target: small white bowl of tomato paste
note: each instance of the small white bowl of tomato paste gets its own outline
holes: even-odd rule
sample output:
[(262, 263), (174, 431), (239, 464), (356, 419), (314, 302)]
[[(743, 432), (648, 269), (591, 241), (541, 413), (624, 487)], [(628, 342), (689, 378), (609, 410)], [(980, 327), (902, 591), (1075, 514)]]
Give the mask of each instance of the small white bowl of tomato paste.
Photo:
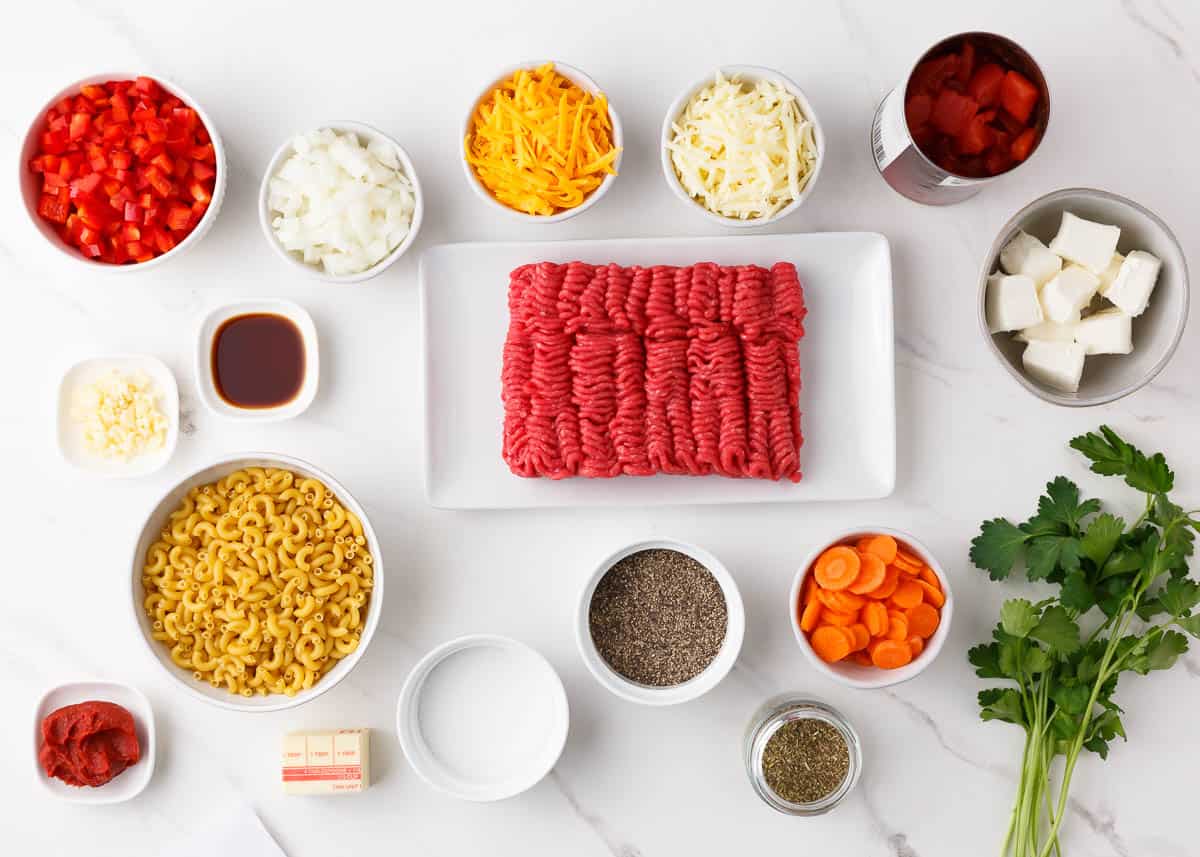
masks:
[(18, 165), (22, 201), (33, 225), (62, 256), (95, 270), (119, 272), (150, 269), (194, 246), (210, 230), (224, 197), (227, 169), (223, 144), (211, 118), (190, 95), (164, 77), (118, 72), (90, 76), (61, 89), (38, 113), (26, 133)]
[[(33, 758), (36, 777), (45, 789), (56, 798), (75, 803), (104, 804), (120, 803), (134, 798), (145, 789), (153, 775), (156, 758), (156, 739), (152, 708), (146, 696), (132, 686), (112, 681), (87, 680), (62, 684), (48, 690), (41, 698), (35, 710), (33, 724)], [(43, 761), (43, 750), (47, 743), (47, 730), (55, 737), (54, 742), (77, 740), (79, 733), (87, 733), (90, 754), (100, 753), (105, 758), (89, 766), (88, 779), (105, 780), (104, 768), (120, 768), (114, 776), (96, 785), (74, 785), (48, 773)], [(75, 774), (60, 768), (63, 777), (73, 779)], [(136, 755), (136, 761), (128, 762), (131, 747)], [(47, 753), (51, 760), (55, 755), (53, 746)], [(69, 724), (73, 735), (63, 734)]]

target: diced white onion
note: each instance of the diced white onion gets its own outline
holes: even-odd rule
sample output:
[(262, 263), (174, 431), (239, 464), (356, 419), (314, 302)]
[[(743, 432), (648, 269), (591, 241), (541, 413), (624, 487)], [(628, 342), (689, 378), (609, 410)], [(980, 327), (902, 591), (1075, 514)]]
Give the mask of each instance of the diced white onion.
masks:
[(376, 139), (364, 147), (354, 133), (339, 133), (327, 128), (300, 135), (292, 141), (293, 153), (280, 167), (267, 185), (272, 228), (282, 247), (300, 257), (307, 264), (319, 266), (330, 275), (357, 274), (379, 263), (403, 241), (410, 231), (416, 200), (412, 182), (403, 172), (395, 147)]

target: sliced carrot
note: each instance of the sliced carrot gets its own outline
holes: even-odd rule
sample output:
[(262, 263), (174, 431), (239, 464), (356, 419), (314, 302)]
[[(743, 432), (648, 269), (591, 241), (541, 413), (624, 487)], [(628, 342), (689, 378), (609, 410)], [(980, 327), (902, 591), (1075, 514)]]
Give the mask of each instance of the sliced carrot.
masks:
[(939, 579), (934, 571), (927, 565), (924, 566), (919, 574), (919, 578), (923, 581), (938, 589), (940, 591), (942, 587)]
[(899, 583), (900, 577), (900, 573), (895, 566), (887, 566), (884, 581), (877, 587), (866, 594), (866, 597), (877, 600), (885, 600), (890, 597), (895, 591)]
[(934, 634), (940, 623), (940, 615), (937, 609), (929, 604), (921, 603), (907, 610), (905, 614), (909, 629), (911, 633), (927, 639)]
[(865, 624), (860, 623), (856, 623), (848, 628), (853, 633), (855, 640), (853, 647), (853, 651), (859, 651), (865, 649), (871, 640), (871, 635)]
[(813, 632), (810, 638), (810, 642), (815, 653), (823, 660), (829, 663), (840, 661), (851, 653), (851, 645), (845, 634), (838, 628), (828, 625), (822, 625)]
[(865, 605), (862, 611), (863, 621), (872, 637), (884, 635), (888, 631), (889, 620), (887, 611), (884, 605), (878, 602), (870, 602)]
[(827, 608), (845, 613), (855, 613), (866, 603), (864, 598), (846, 591), (833, 591), (822, 589), (817, 591), (817, 597)]
[(880, 558), (885, 565), (893, 563), (897, 555), (898, 547), (895, 539), (889, 535), (882, 534), (871, 537), (866, 540), (865, 552), (870, 553)]
[(908, 638), (907, 643), (914, 659), (922, 653), (925, 647), (924, 639), (915, 635)]
[(821, 622), (841, 627), (848, 627), (859, 621), (859, 615), (857, 611), (851, 612), (838, 611), (823, 607), (821, 614)]
[(914, 575), (918, 574), (925, 564), (919, 557), (903, 549), (898, 549), (895, 557), (891, 564), (898, 566), (902, 570)]
[(884, 669), (895, 669), (906, 665), (912, 661), (912, 653), (906, 640), (893, 640), (889, 639), (877, 643), (872, 652), (872, 660), (875, 666)]
[(891, 601), (904, 610), (914, 607), (923, 601), (924, 593), (918, 581), (905, 579), (901, 582), (891, 597)]
[(815, 593), (816, 585), (812, 575), (808, 573), (805, 577), (801, 587), (800, 602), (801, 606), (807, 606), (813, 598)]
[(861, 569), (855, 582), (846, 591), (859, 595), (865, 595), (882, 584), (886, 577), (887, 568), (883, 560), (874, 553), (866, 552), (860, 552)]
[(942, 591), (938, 588), (928, 583), (922, 579), (915, 581), (921, 588), (924, 594), (924, 600), (936, 608), (941, 608), (945, 603), (945, 597)]
[(886, 636), (889, 640), (906, 640), (909, 635), (909, 631), (908, 620), (906, 614), (896, 610), (888, 610), (888, 614), (889, 623)]
[(817, 600), (811, 601), (803, 608), (800, 619), (800, 624), (801, 630), (807, 633), (815, 629), (820, 621), (822, 612), (822, 606)]
[(844, 545), (838, 545), (828, 549), (818, 557), (814, 569), (814, 575), (818, 584), (826, 590), (843, 590), (853, 584), (859, 573), (861, 564), (858, 553), (852, 548)]
[(873, 662), (871, 656), (866, 650), (851, 653), (850, 660), (861, 666), (868, 667), (873, 667)]

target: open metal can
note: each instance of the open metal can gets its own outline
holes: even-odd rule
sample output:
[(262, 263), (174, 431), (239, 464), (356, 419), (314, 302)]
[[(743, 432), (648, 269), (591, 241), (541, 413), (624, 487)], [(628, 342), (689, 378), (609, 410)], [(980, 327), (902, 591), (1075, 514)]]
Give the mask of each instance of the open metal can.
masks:
[(1039, 100), (1033, 126), (1038, 132), (1034, 151), (1041, 146), (1049, 119), (1050, 103), (1048, 86), (1040, 67), (1028, 52), (1008, 38), (988, 32), (968, 32), (950, 36), (939, 41), (920, 56), (901, 85), (892, 90), (879, 104), (872, 123), (871, 140), (875, 163), (885, 181), (897, 192), (919, 203), (933, 205), (950, 205), (974, 196), (985, 185), (1016, 170), (1024, 161), (1019, 162), (1003, 172), (990, 176), (970, 176), (955, 174), (934, 163), (920, 148), (914, 140), (906, 119), (905, 106), (914, 71), (926, 60), (959, 51), (966, 40), (972, 42), (977, 50), (986, 52), (1011, 69), (1020, 72), (1038, 88)]

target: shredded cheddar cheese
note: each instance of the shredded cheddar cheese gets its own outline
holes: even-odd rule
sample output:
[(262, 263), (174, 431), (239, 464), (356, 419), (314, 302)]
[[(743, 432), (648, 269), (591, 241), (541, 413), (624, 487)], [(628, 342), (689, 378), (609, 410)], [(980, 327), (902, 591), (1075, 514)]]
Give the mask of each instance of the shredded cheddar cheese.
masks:
[(464, 145), (466, 159), (483, 185), (497, 200), (519, 211), (546, 217), (577, 207), (601, 184), (607, 174), (616, 175), (615, 163), (621, 149), (615, 147), (606, 97), (602, 94), (592, 95), (561, 75), (549, 63), (532, 70), (519, 70), (496, 86), (476, 107)]

